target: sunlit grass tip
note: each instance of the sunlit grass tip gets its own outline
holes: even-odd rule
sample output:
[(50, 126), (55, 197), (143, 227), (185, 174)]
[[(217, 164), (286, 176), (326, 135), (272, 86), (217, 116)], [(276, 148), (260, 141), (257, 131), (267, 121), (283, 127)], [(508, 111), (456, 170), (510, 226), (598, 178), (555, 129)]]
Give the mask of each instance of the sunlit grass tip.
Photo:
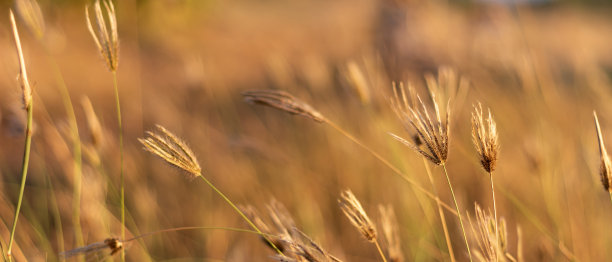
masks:
[(102, 56), (106, 62), (108, 67), (111, 72), (115, 72), (118, 66), (118, 60), (119, 44), (117, 28), (117, 23), (115, 11), (112, 1), (103, 0), (106, 15), (106, 19), (101, 7), (99, 0), (96, 0), (93, 7), (94, 9), (94, 23), (90, 20), (89, 7), (88, 5), (85, 10), (88, 28)]
[(474, 105), (474, 110), (472, 113), (472, 138), (477, 151), (480, 156), (480, 161), (486, 172), (490, 173), (494, 171), (496, 166), (499, 150), (498, 135), (495, 121), (493, 119), (490, 110), (488, 110), (488, 115), (486, 119), (483, 115), (482, 105), (478, 102), (478, 106)]
[(202, 170), (193, 152), (184, 141), (180, 139), (175, 135), (160, 125), (156, 125), (158, 132), (148, 131), (147, 133), (147, 137), (138, 139), (143, 145), (145, 150), (161, 158), (168, 163), (188, 173), (193, 179), (201, 175)]

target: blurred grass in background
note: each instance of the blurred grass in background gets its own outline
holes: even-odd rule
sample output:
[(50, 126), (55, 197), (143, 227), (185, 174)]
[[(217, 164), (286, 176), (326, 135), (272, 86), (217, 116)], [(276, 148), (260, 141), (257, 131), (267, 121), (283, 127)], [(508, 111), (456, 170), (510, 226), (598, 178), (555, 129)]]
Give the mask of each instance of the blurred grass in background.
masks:
[[(474, 201), (491, 210), (489, 179), (481, 169), (471, 141), (470, 106), (478, 101), (490, 108), (499, 126), (501, 150), (496, 176), (498, 214), (508, 221), (510, 253), (517, 254), (517, 227), (522, 228), (522, 251), (525, 261), (602, 261), (611, 256), (612, 233), (609, 225), (612, 207), (598, 180), (599, 160), (592, 110), (598, 111), (605, 138), (612, 137), (612, 83), (612, 8), (609, 1), (557, 1), (520, 5), (473, 2), (340, 0), (334, 1), (116, 1), (120, 42), (119, 79), (125, 133), (127, 226), (131, 235), (179, 226), (248, 226), (222, 200), (198, 180), (192, 182), (142, 150), (136, 139), (159, 123), (186, 140), (201, 161), (203, 174), (235, 201), (262, 209), (274, 197), (286, 206), (302, 230), (343, 261), (372, 261), (378, 259), (376, 252), (343, 217), (336, 201), (342, 189), (352, 189), (375, 221), (378, 204), (392, 204), (398, 217), (403, 252), (407, 261), (449, 260), (434, 203), (425, 198), (419, 200), (410, 186), (365, 151), (325, 125), (242, 102), (241, 91), (272, 88), (289, 91), (362, 140), (426, 188), (430, 189), (421, 158), (386, 133), (410, 136), (390, 109), (391, 81), (410, 81), (424, 94), (424, 74), (435, 74), (441, 66), (451, 67), (471, 81), (469, 90), (454, 101), (448, 169), (461, 207), (473, 214)], [(43, 41), (58, 64), (73, 99), (84, 149), (81, 219), (85, 244), (120, 235), (118, 199), (119, 161), (112, 83), (85, 24), (84, 1), (40, 1), (47, 27)], [(56, 261), (58, 252), (76, 247), (71, 220), (72, 186), (72, 155), (68, 121), (44, 47), (23, 28), (22, 41), (37, 105), (30, 172), (14, 252), (18, 261)], [(19, 185), (24, 122), (16, 76), (18, 69), (7, 16), (11, 1), (1, 1), (0, 19), (0, 132), (0, 234), (4, 245), (8, 236)], [(217, 261), (266, 261), (273, 253), (254, 235), (216, 230), (196, 230), (150, 236), (127, 248), (128, 261)], [(456, 257), (463, 262), (467, 257), (456, 217), (447, 216)], [(101, 124), (101, 130), (89, 129), (84, 97), (88, 97)], [(444, 179), (436, 178), (442, 201), (452, 203)], [(433, 175), (442, 175), (441, 170), (434, 168)]]

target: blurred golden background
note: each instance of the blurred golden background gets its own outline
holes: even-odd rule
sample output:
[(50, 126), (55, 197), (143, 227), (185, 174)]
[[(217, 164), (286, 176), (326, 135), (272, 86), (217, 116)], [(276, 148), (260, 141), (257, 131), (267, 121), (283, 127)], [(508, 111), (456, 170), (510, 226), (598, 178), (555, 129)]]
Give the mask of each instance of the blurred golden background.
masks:
[[(597, 110), (605, 139), (612, 135), (612, 7), (605, 1), (437, 1), (395, 0), (277, 1), (115, 1), (120, 47), (117, 73), (124, 129), (126, 222), (129, 236), (181, 226), (235, 227), (248, 228), (247, 224), (201, 180), (191, 180), (144, 150), (137, 140), (159, 123), (186, 141), (198, 157), (205, 176), (236, 203), (255, 206), (264, 215), (266, 204), (275, 199), (287, 207), (298, 228), (342, 261), (380, 261), (376, 248), (361, 237), (342, 213), (337, 202), (342, 190), (351, 189), (375, 223), (379, 222), (378, 204), (391, 205), (396, 213), (404, 261), (450, 261), (435, 203), (412, 188), (379, 160), (328, 125), (243, 101), (242, 91), (273, 88), (286, 91), (304, 101), (386, 159), (431, 192), (422, 157), (395, 140), (388, 133), (411, 137), (391, 108), (392, 82), (411, 82), (425, 98), (425, 75), (436, 76), (441, 68), (451, 68), (469, 81), (469, 88), (460, 90), (453, 101), (448, 169), (462, 213), (473, 216), (475, 201), (488, 211), (492, 209), (489, 177), (482, 169), (471, 139), (470, 113), (475, 102), (490, 108), (497, 125), (501, 147), (495, 179), (498, 216), (506, 218), (508, 233), (508, 252), (525, 261), (605, 261), (612, 256), (612, 230), (609, 226), (612, 205), (599, 180), (599, 153), (592, 111)], [(34, 132), (28, 179), (13, 252), (17, 261), (56, 261), (60, 252), (78, 247), (73, 216), (74, 153), (68, 114), (59, 87), (62, 79), (68, 88), (78, 124), (83, 157), (80, 217), (84, 245), (120, 235), (119, 204), (119, 148), (112, 76), (87, 29), (84, 8), (90, 1), (40, 1), (45, 26), (44, 36), (38, 39), (22, 21), (17, 19), (34, 95)], [(6, 249), (19, 189), (25, 118), (17, 76), (19, 68), (8, 13), (12, 1), (0, 2), (0, 158), (0, 243)], [(271, 261), (274, 254), (256, 235), (222, 230), (194, 230), (156, 234), (129, 244), (125, 254), (128, 261)], [(456, 260), (469, 260), (457, 217), (446, 215)], [(440, 199), (451, 206), (452, 199), (441, 168), (431, 165)], [(467, 224), (472, 251), (478, 250), (476, 237)]]

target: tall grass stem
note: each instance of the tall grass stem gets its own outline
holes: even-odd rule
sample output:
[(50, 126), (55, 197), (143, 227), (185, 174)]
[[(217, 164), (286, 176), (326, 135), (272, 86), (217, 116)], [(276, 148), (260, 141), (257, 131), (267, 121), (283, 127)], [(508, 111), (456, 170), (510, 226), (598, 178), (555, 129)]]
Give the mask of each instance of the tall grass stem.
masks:
[(473, 261), (472, 258), (470, 247), (464, 225), (460, 210), (458, 206), (458, 205), (450, 179), (447, 171), (446, 164), (443, 164), (442, 166), (444, 170), (445, 176), (446, 176), (449, 187), (456, 209), (457, 215), (459, 219), (462, 230), (463, 235), (468, 253), (470, 261)]
[[(445, 239), (447, 246), (451, 262), (455, 262), (456, 261), (453, 250), (452, 244), (449, 233), (447, 224), (445, 218), (444, 212), (440, 203), (437, 203), (437, 206), (444, 233)], [(432, 186), (433, 193), (438, 197), (438, 196), (437, 192), (432, 173), (426, 158), (422, 157), (426, 171), (427, 174), (429, 179)]]
[[(117, 115), (118, 125), (118, 132), (120, 155), (120, 208), (121, 230), (121, 238), (125, 240), (125, 199), (124, 176), (124, 159), (123, 136), (123, 129), (121, 111), (120, 103), (120, 99), (118, 87), (117, 75), (116, 71), (112, 71), (113, 80), (115, 97)], [(121, 262), (125, 261), (125, 251), (121, 249)]]

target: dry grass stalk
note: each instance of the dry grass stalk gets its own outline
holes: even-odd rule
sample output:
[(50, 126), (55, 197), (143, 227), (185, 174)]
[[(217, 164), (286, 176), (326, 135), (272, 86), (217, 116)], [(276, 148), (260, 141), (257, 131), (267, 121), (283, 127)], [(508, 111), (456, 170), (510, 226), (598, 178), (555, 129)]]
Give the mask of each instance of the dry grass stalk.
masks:
[(478, 106), (474, 106), (474, 110), (472, 114), (472, 138), (480, 157), (481, 163), (486, 172), (491, 173), (495, 170), (499, 150), (498, 137), (495, 121), (493, 119), (490, 110), (488, 110), (488, 117), (483, 118), (483, 114), (482, 105), (478, 102)]
[(343, 212), (348, 218), (351, 223), (355, 226), (366, 239), (371, 242), (375, 242), (377, 233), (373, 224), (367, 215), (365, 211), (361, 205), (359, 201), (350, 190), (347, 190), (343, 192), (342, 191), (341, 196), (338, 200), (339, 205)]
[(600, 126), (596, 112), (593, 112), (597, 132), (597, 136), (599, 145), (600, 157), (601, 164), (600, 165), (600, 176), (602, 184), (605, 190), (612, 194), (611, 186), (612, 184), (612, 165), (611, 161), (604, 144)]
[(186, 143), (160, 125), (156, 125), (159, 133), (155, 133), (151, 131), (146, 132), (149, 136), (146, 138), (141, 138), (137, 139), (144, 145), (145, 150), (154, 154), (166, 161), (168, 163), (186, 172), (194, 178), (201, 176), (201, 172), (202, 170), (193, 152), (186, 144)]
[(386, 242), (386, 249), (388, 258), (390, 262), (403, 262), (404, 259), (401, 248), (401, 243), (399, 233), (399, 228), (394, 210), (391, 205), (384, 206), (379, 204), (379, 209), (381, 221), (382, 229), (382, 234)]
[(32, 91), (27, 74), (26, 66), (21, 44), (16, 25), (13, 12), (10, 10), (10, 17), (12, 22), (15, 42), (19, 63), (19, 74), (18, 76), (22, 91), (22, 99), (24, 107), (27, 111), (31, 108), (32, 102)]
[[(90, 19), (89, 10), (89, 6), (85, 9), (88, 28), (102, 56), (105, 60), (110, 71), (115, 72), (118, 65), (118, 54), (119, 48), (117, 26), (117, 22), (113, 2), (108, 0), (104, 0), (104, 4), (106, 15), (106, 20), (103, 12), (99, 0), (95, 0), (94, 7), (95, 29)], [(108, 21), (108, 27), (107, 24), (107, 19)]]
[(449, 133), (450, 111), (450, 98), (448, 101), (445, 119), (443, 123), (438, 104), (435, 99), (435, 94), (431, 92), (433, 107), (433, 119), (430, 115), (429, 110), (421, 99), (409, 85), (409, 89), (411, 102), (409, 102), (403, 85), (396, 86), (394, 82), (393, 86), (394, 98), (391, 102), (393, 109), (403, 123), (405, 127), (414, 129), (418, 137), (418, 141), (424, 145), (425, 149), (413, 142), (411, 142), (396, 135), (391, 134), (394, 138), (422, 155), (436, 165), (441, 165), (445, 163), (448, 157), (449, 143)]
[(475, 256), (481, 261), (486, 262), (514, 260), (512, 256), (507, 251), (508, 247), (507, 242), (507, 232), (505, 219), (501, 218), (499, 222), (496, 221), (493, 215), (482, 210), (480, 206), (476, 202), (475, 207), (475, 226), (470, 219), (470, 223), (473, 231), (477, 237), (476, 239), (480, 250), (479, 252), (475, 252)]
[(260, 104), (274, 108), (296, 115), (300, 115), (311, 119), (320, 123), (325, 121), (325, 118), (321, 114), (306, 103), (296, 98), (287, 92), (279, 90), (256, 90), (252, 91), (247, 91), (242, 93), (246, 102)]
[(45, 22), (39, 5), (36, 0), (15, 0), (15, 9), (17, 14), (20, 18), (25, 24), (28, 28), (39, 40), (43, 38), (45, 30)]

